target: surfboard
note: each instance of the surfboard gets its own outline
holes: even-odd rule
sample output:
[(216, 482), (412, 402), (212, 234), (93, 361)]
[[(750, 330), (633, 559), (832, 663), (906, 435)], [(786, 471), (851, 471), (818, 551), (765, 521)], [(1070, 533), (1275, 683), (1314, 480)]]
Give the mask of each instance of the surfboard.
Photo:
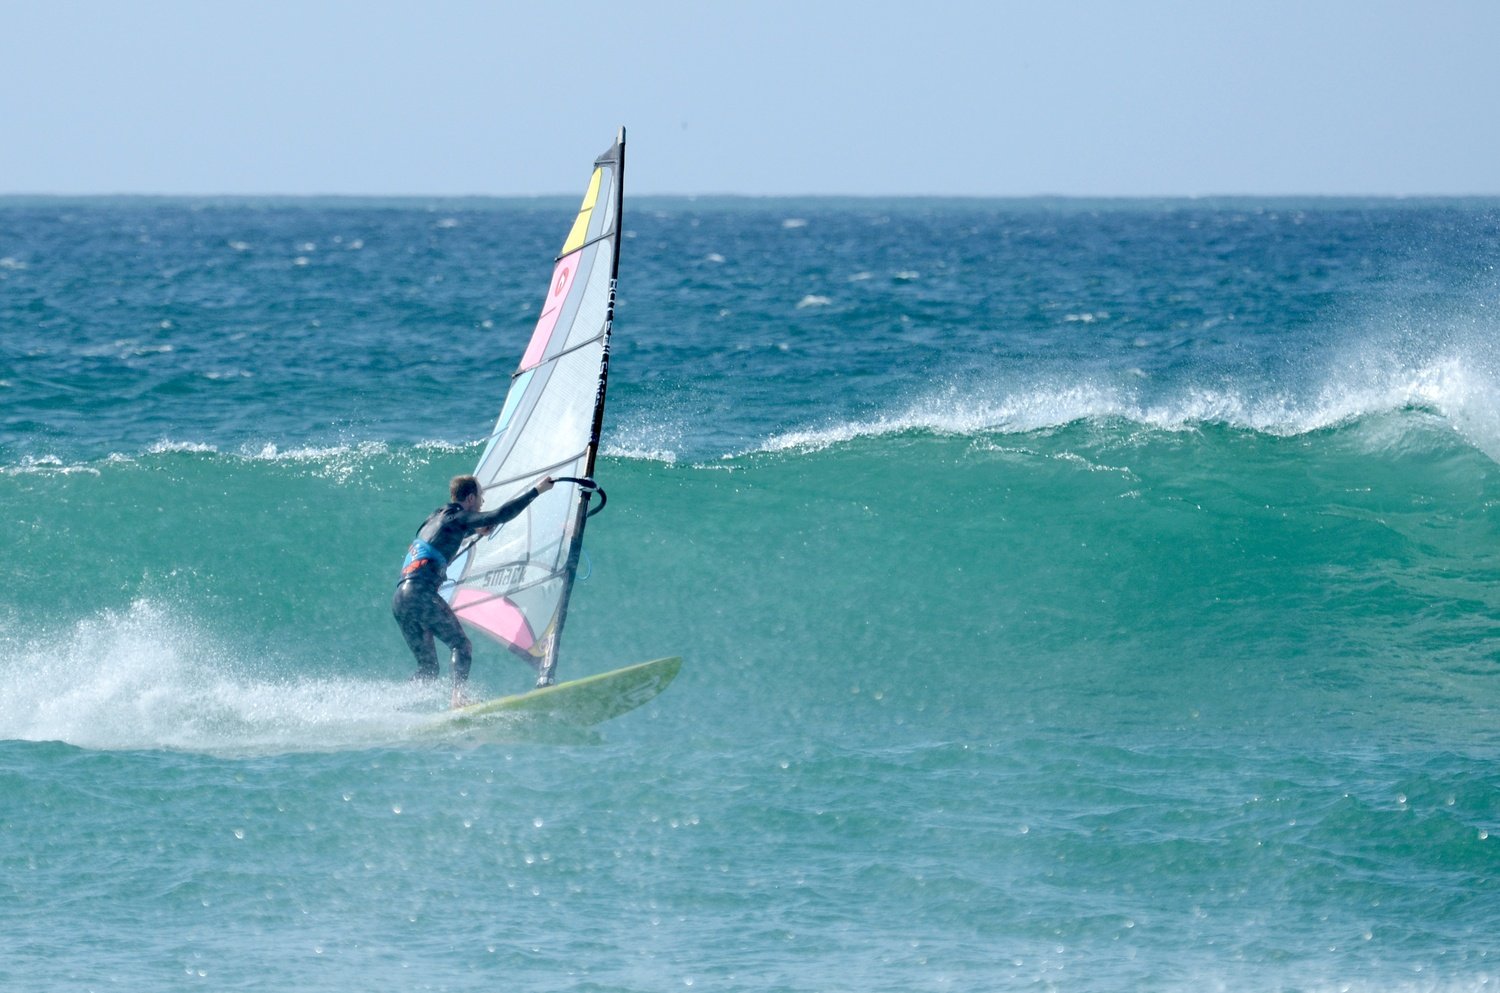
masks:
[(681, 657), (667, 657), (575, 680), (558, 683), (520, 694), (501, 697), (452, 710), (427, 726), (426, 730), (459, 729), (489, 722), (532, 721), (576, 727), (590, 727), (637, 709), (658, 695), (679, 673)]

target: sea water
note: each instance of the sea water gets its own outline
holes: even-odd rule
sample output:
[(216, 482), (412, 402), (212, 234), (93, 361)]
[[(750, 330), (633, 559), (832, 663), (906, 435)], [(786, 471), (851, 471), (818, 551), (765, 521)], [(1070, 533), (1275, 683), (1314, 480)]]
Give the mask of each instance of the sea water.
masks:
[[(1500, 988), (1500, 210), (1497, 201), (628, 200), (600, 479), (610, 506), (592, 522), (559, 670), (565, 679), (673, 653), (686, 659), (675, 685), (586, 744), (536, 740), (514, 727), (444, 737), (417, 731), (444, 700), (419, 686), (387, 604), (406, 541), (454, 475), (471, 469), (531, 330), (573, 200), (0, 200), (0, 710), (0, 989), (52, 990), (1145, 991), (1473, 991)], [(524, 668), (479, 645), (473, 684), (485, 696), (524, 689)]]

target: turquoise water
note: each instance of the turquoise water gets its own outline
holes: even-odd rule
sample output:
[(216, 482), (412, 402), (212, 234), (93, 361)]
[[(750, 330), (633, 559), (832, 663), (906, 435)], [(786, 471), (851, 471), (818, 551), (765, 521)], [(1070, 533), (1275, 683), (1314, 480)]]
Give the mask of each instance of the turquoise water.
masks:
[[(438, 738), (417, 729), (442, 700), (404, 682), (412, 666), (388, 612), (390, 582), (412, 528), (474, 460), (526, 337), (573, 202), (0, 200), (0, 510), (12, 527), (0, 616), (0, 986), (8, 990), (144, 989), (989, 990), (1487, 990), (1500, 983), (1494, 922), (1500, 903), (1500, 476), (1500, 206), (1490, 201), (629, 201), (602, 479), (610, 507), (595, 520), (564, 646), (565, 678), (672, 653), (687, 661), (668, 693), (582, 744), (534, 740), (517, 728)], [(487, 693), (521, 689), (526, 673), (480, 646), (474, 680)]]

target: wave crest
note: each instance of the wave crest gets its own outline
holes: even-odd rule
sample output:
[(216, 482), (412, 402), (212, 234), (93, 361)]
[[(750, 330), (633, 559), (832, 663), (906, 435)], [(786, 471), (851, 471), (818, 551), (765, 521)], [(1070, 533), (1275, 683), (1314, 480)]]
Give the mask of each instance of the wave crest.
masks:
[(1500, 463), (1500, 409), (1495, 388), (1485, 375), (1457, 360), (1445, 360), (1376, 377), (1358, 377), (1353, 385), (1330, 383), (1309, 397), (1286, 391), (1250, 391), (1234, 387), (1192, 386), (1168, 396), (1150, 397), (1143, 388), (1103, 385), (1093, 382), (1035, 385), (1014, 391), (949, 384), (894, 412), (776, 433), (745, 453), (817, 450), (857, 439), (917, 432), (963, 436), (1034, 433), (1083, 422), (1121, 421), (1160, 431), (1179, 432), (1217, 425), (1285, 438), (1306, 435), (1389, 414), (1415, 410), (1432, 413), (1492, 459)]

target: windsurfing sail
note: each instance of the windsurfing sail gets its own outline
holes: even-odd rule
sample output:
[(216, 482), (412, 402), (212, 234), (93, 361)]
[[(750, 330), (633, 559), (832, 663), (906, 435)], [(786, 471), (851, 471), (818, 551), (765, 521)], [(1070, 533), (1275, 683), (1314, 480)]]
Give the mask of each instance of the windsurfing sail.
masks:
[(560, 638), (578, 566), (591, 496), (599, 490), (592, 480), (603, 419), (620, 245), (625, 135), (623, 127), (613, 145), (597, 159), (580, 208), (556, 260), (539, 318), (474, 473), (483, 488), (483, 509), (498, 507), (549, 474), (560, 481), (518, 517), (466, 547), (451, 562), (442, 592), (463, 624), (494, 639), (537, 668), (539, 686), (552, 684)]

